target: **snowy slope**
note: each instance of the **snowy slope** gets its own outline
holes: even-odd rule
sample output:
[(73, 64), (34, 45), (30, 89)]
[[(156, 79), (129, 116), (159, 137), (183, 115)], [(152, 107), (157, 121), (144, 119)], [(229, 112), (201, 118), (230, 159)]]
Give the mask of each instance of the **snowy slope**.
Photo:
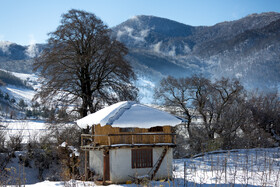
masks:
[(36, 92), (35, 90), (39, 88), (40, 84), (38, 82), (38, 76), (35, 74), (29, 74), (12, 72), (1, 69), (0, 69), (1, 71), (5, 71), (19, 78), (29, 86), (31, 87), (31, 88), (25, 88), (8, 84), (8, 85), (0, 87), (1, 90), (5, 93), (7, 93), (12, 97), (19, 101), (21, 99), (23, 99), (25, 102), (30, 103)]
[(18, 100), (22, 99), (28, 102), (29, 104), (35, 94), (35, 91), (30, 89), (22, 88), (11, 85), (7, 85), (6, 87), (2, 88), (3, 92), (7, 93), (12, 96), (16, 99)]

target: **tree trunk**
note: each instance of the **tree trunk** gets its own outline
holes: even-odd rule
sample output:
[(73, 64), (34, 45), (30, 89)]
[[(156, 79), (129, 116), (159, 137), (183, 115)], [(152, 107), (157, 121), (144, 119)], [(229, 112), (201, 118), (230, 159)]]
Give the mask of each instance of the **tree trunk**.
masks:
[(80, 81), (81, 81), (81, 91), (82, 105), (80, 109), (80, 116), (81, 118), (87, 116), (88, 100), (87, 92), (86, 81), (85, 72), (84, 68), (82, 68), (81, 73), (81, 77), (82, 77)]
[(82, 107), (80, 109), (80, 116), (81, 118), (87, 116), (87, 110), (88, 112), (87, 107), (87, 101), (86, 97), (82, 97)]

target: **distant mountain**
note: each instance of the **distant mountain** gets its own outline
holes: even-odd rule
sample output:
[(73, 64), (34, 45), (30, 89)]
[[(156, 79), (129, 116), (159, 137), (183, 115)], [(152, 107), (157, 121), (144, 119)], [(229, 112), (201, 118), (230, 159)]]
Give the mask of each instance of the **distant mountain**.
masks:
[[(222, 77), (239, 78), (247, 88), (265, 90), (273, 90), (280, 87), (280, 13), (272, 12), (249, 15), (241, 19), (233, 21), (219, 23), (212, 26), (191, 26), (167, 19), (153, 16), (136, 16), (112, 28), (112, 37), (114, 37), (126, 45), (129, 49), (129, 53), (126, 58), (132, 65), (138, 77), (137, 85), (140, 89), (143, 102), (152, 102), (152, 89), (158, 82), (162, 78), (168, 75), (172, 75), (176, 77), (190, 76), (194, 74), (202, 74), (213, 79)], [(46, 45), (39, 44), (27, 46), (22, 46), (8, 42), (0, 42), (0, 69), (5, 69), (10, 71), (19, 72), (30, 73), (32, 69), (30, 67), (33, 62), (33, 57), (39, 54)]]
[(31, 73), (32, 71), (33, 58), (35, 57), (45, 48), (46, 44), (35, 44), (27, 46), (23, 46), (13, 43), (5, 41), (0, 41), (0, 69), (4, 69), (9, 71), (21, 73)]
[(249, 15), (241, 19), (233, 21), (220, 23), (208, 27), (204, 26), (194, 27), (166, 19), (152, 16), (137, 16), (124, 22), (116, 27), (112, 28), (114, 37), (125, 44), (129, 49), (128, 59), (130, 60), (140, 76), (145, 77), (152, 82), (156, 82), (161, 78), (167, 75), (172, 75), (176, 77), (189, 76), (193, 74), (203, 74), (211, 78), (230, 77), (239, 78), (247, 88), (258, 88), (261, 90), (272, 90), (280, 86), (280, 13), (270, 12), (266, 13)]

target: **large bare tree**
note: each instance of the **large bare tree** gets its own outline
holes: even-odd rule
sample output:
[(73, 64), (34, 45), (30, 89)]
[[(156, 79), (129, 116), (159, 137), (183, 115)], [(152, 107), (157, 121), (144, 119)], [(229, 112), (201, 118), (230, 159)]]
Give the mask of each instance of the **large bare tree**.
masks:
[[(193, 86), (194, 80), (198, 79), (198, 77), (174, 78), (176, 77), (169, 76), (166, 78), (162, 79), (159, 86), (155, 88), (154, 93), (155, 100), (162, 101), (164, 105), (171, 109), (176, 111), (177, 108), (183, 113), (179, 114), (175, 114), (187, 119), (186, 128), (188, 132), (189, 137), (192, 138), (191, 124), (195, 114), (193, 109), (194, 109), (191, 105), (195, 98), (195, 94), (194, 92), (196, 91)], [(205, 83), (210, 81), (205, 79)], [(204, 83), (203, 86), (205, 85)]]
[[(204, 126), (207, 133), (209, 140), (214, 139), (214, 133), (221, 135), (223, 131), (227, 128), (223, 122), (222, 122), (228, 114), (231, 107), (235, 106), (235, 102), (237, 101), (241, 104), (244, 89), (243, 88), (239, 81), (233, 79), (231, 80), (227, 78), (222, 78), (219, 80), (214, 81), (216, 82), (205, 81), (205, 78), (194, 77), (193, 86), (194, 91), (195, 89), (195, 98), (193, 103), (195, 107), (199, 113), (202, 117)], [(237, 130), (233, 128), (232, 130)]]
[[(183, 116), (188, 120), (186, 127), (190, 141), (190, 146), (194, 149), (197, 145), (200, 150), (201, 146), (197, 142), (201, 140), (204, 141), (213, 141), (216, 134), (225, 140), (224, 145), (228, 147), (229, 146), (228, 142), (235, 138), (237, 130), (246, 122), (246, 115), (248, 111), (244, 106), (244, 90), (241, 84), (236, 80), (232, 80), (224, 78), (215, 81), (211, 81), (204, 77), (200, 76), (194, 76), (190, 77), (180, 78), (168, 77), (161, 80), (160, 86), (155, 89), (155, 98), (163, 102), (164, 105), (173, 108), (178, 108), (183, 112)], [(198, 125), (194, 126), (193, 119), (199, 117), (202, 122)]]
[(73, 9), (67, 13), (62, 15), (61, 23), (55, 31), (49, 34), (48, 47), (36, 60), (34, 64), (34, 70), (39, 71), (42, 78), (42, 85), (34, 99), (40, 98), (43, 104), (52, 103), (61, 104), (74, 107), (80, 113), (80, 117), (84, 117), (89, 113), (95, 112), (101, 105), (106, 103), (111, 104), (118, 101), (125, 100), (135, 100), (137, 97), (137, 89), (133, 86), (132, 82), (135, 77), (134, 73), (130, 65), (124, 58), (127, 53), (127, 48), (121, 43), (110, 37), (110, 31), (104, 23), (98, 18), (94, 14), (83, 11)]

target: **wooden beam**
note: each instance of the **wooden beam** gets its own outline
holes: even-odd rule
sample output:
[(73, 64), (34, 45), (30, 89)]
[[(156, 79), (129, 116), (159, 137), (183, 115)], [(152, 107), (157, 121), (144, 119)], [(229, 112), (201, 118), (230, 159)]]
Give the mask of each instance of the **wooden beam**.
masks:
[(85, 151), (85, 169), (84, 167), (85, 171), (85, 181), (87, 181), (88, 177), (88, 171), (87, 166), (88, 168), (87, 159), (87, 154), (88, 156), (87, 152), (89, 151)]
[(112, 137), (108, 136), (108, 145), (111, 146), (111, 138)]
[[(101, 135), (98, 136), (124, 136), (137, 135), (176, 135), (176, 133), (131, 133), (123, 134), (125, 133), (121, 133), (119, 134), (115, 134)], [(95, 135), (97, 136), (99, 135)]]

